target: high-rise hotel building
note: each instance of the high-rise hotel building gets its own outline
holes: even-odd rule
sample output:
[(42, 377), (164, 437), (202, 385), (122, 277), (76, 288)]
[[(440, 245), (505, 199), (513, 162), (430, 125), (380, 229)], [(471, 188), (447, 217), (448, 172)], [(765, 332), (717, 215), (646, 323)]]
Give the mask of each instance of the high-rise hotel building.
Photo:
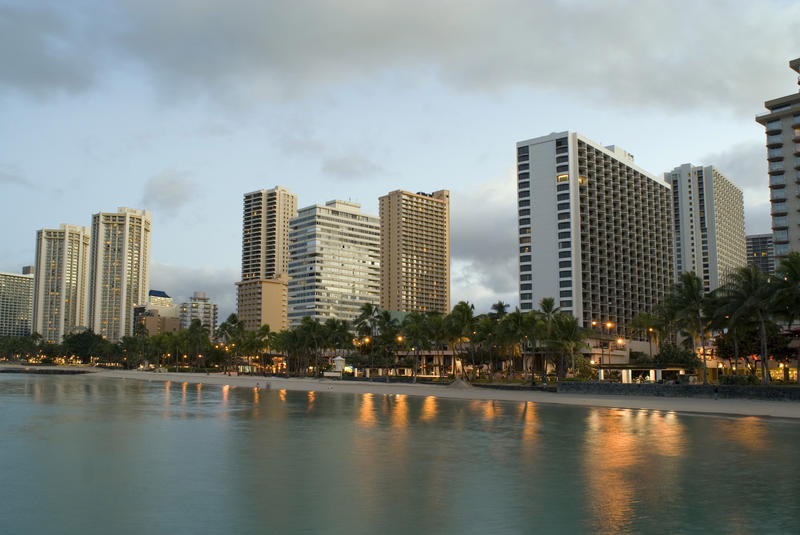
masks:
[(584, 328), (596, 323), (613, 325), (612, 334), (628, 334), (632, 318), (640, 311), (649, 312), (662, 298), (673, 280), (672, 229), (672, 203), (670, 186), (657, 177), (635, 166), (632, 155), (614, 146), (604, 147), (576, 133), (562, 132), (517, 142), (519, 281), (520, 308), (524, 311), (536, 309), (542, 298), (553, 297), (561, 308), (581, 320)]
[(428, 194), (396, 190), (380, 198), (380, 231), (381, 257), (380, 308), (405, 312), (433, 312), (448, 313), (450, 305), (450, 211), (448, 190), (441, 190)]
[[(779, 259), (792, 251), (800, 251), (800, 92), (768, 101), (764, 105), (769, 111), (756, 117), (756, 121), (765, 127), (773, 235), (775, 256)], [(800, 57), (789, 62), (790, 67), (800, 74)]]
[(760, 271), (766, 274), (775, 274), (775, 260), (773, 238), (772, 234), (746, 235), (747, 257), (747, 263), (755, 265)]
[(746, 265), (746, 241), (742, 190), (713, 166), (700, 167), (689, 164), (683, 164), (664, 174), (664, 180), (672, 186), (673, 204), (673, 222), (676, 277), (683, 272), (694, 272), (702, 281), (706, 292), (713, 291), (725, 282), (725, 277), (735, 269)]
[(57, 229), (42, 229), (37, 232), (36, 253), (34, 279), (34, 298), (33, 329), (42, 336), (43, 341), (49, 343), (60, 343), (65, 335), (78, 328), (86, 328), (89, 324), (89, 288), (91, 228), (82, 226), (63, 224)]
[(92, 215), (89, 299), (89, 326), (96, 333), (113, 342), (119, 341), (122, 337), (131, 335), (133, 328), (133, 307), (146, 304), (148, 298), (151, 231), (151, 211), (120, 207), (117, 212), (103, 212)]
[(289, 261), (289, 227), (291, 219), (297, 216), (297, 197), (284, 187), (277, 186), (273, 189), (253, 191), (244, 195), (243, 210), (242, 255), (242, 270), (241, 281), (237, 283), (237, 314), (248, 330), (255, 330), (267, 323), (274, 332), (287, 328), (287, 277)]
[(31, 334), (34, 286), (34, 276), (28, 273), (18, 274), (0, 272), (0, 337), (11, 336), (25, 336)]
[(307, 316), (323, 322), (330, 318), (351, 321), (358, 316), (363, 305), (369, 303), (378, 306), (380, 299), (380, 223), (378, 217), (362, 214), (359, 204), (333, 199), (324, 205), (314, 205), (301, 209), (290, 225), (290, 251), (288, 294), (290, 327), (295, 327)]

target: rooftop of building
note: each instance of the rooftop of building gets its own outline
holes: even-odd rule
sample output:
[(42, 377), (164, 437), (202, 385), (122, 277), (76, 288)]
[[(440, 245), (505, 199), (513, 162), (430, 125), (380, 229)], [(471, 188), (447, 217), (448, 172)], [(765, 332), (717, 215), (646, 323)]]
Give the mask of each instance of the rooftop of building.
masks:
[(159, 290), (150, 290), (148, 294), (149, 296), (154, 297), (170, 298), (171, 297), (164, 292), (165, 291)]

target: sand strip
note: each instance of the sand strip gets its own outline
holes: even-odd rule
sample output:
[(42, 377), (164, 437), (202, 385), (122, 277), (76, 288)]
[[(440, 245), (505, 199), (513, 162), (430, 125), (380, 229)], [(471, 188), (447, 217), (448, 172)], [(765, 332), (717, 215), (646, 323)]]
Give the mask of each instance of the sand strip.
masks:
[(607, 396), (555, 393), (528, 390), (518, 391), (458, 386), (453, 386), (374, 382), (359, 382), (322, 379), (281, 378), (250, 376), (229, 376), (217, 374), (206, 375), (199, 373), (162, 373), (116, 370), (99, 370), (93, 376), (154, 381), (169, 381), (255, 388), (257, 383), (262, 388), (343, 393), (402, 394), (416, 396), (433, 396), (452, 399), (527, 402), (594, 407), (640, 409), (719, 415), (757, 416), (800, 420), (800, 404), (792, 402), (739, 399), (672, 398), (633, 396)]

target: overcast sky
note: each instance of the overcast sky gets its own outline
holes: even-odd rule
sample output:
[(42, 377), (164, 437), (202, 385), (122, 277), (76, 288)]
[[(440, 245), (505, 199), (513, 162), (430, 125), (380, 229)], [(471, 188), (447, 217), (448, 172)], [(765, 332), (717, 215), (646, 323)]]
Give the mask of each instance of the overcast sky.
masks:
[(282, 184), (298, 194), (300, 207), (338, 198), (359, 202), (367, 213), (377, 215), (379, 196), (397, 188), (415, 191), (451, 190), (452, 234), (452, 302), (469, 299), (481, 313), (499, 298), (516, 306), (515, 141), (570, 129), (604, 144), (616, 144), (635, 155), (637, 165), (659, 175), (682, 163), (716, 165), (744, 190), (747, 233), (769, 232), (768, 195), (763, 128), (753, 121), (766, 100), (788, 94), (798, 88), (787, 61), (800, 56), (800, 3), (789, 1), (562, 1), (272, 1), (170, 0), (68, 1), (0, 1), (0, 271), (15, 272), (34, 261), (35, 230), (65, 223), (89, 225), (92, 213), (128, 206), (153, 211), (151, 287), (166, 291), (180, 303), (198, 289), (220, 304), (222, 318), (235, 310), (235, 286), (240, 271), (242, 194)]

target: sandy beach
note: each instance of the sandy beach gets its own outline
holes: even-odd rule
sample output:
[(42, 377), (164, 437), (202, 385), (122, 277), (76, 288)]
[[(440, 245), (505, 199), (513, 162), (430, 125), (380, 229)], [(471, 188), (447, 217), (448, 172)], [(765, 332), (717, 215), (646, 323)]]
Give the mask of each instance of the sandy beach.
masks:
[(789, 402), (735, 399), (722, 399), (674, 398), (631, 396), (607, 396), (553, 393), (527, 390), (516, 391), (474, 387), (460, 382), (447, 386), (440, 385), (345, 381), (326, 379), (274, 378), (274, 377), (210, 375), (198, 373), (160, 373), (118, 370), (99, 370), (92, 374), (96, 376), (123, 379), (151, 381), (169, 381), (249, 388), (255, 388), (257, 384), (262, 388), (354, 394), (368, 393), (379, 394), (399, 394), (415, 396), (433, 396), (452, 399), (526, 402), (593, 407), (639, 409), (715, 415), (772, 417), (800, 420), (800, 403)]

